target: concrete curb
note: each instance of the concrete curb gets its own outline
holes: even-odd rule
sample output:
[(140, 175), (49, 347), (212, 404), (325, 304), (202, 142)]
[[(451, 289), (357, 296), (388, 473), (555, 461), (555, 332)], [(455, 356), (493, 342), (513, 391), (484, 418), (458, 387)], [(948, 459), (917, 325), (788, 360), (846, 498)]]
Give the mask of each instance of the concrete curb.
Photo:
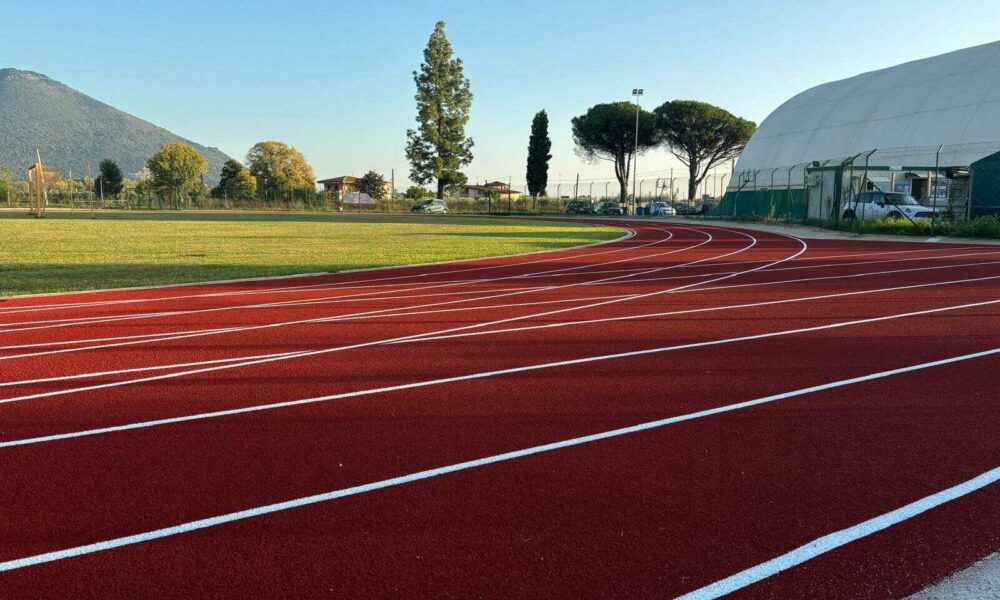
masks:
[(1000, 598), (1000, 553), (994, 553), (951, 575), (913, 595), (906, 600), (975, 600), (991, 598)]

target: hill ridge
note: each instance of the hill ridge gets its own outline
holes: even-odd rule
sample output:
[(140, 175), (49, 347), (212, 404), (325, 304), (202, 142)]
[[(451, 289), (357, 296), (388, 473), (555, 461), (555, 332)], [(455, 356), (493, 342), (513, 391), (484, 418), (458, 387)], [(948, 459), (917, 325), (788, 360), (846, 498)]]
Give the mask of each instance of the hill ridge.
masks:
[(194, 147), (205, 156), (210, 168), (204, 179), (210, 184), (216, 182), (223, 163), (230, 157), (217, 148), (200, 144), (136, 116), (118, 109), (38, 72), (8, 67), (0, 70), (0, 165), (9, 167), (19, 178), (34, 159), (35, 148), (41, 148), (43, 163), (63, 173), (73, 172), (77, 177), (89, 167), (94, 174), (101, 159), (109, 158), (117, 162), (126, 176), (133, 177), (143, 168), (147, 159), (166, 142), (184, 142)]

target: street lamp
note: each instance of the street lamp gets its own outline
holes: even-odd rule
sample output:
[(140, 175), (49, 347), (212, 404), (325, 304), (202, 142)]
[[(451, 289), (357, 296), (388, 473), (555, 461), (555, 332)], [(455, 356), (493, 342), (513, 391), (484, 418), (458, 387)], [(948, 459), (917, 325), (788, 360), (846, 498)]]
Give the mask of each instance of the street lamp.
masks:
[(632, 203), (634, 209), (636, 200), (637, 172), (638, 134), (639, 130), (639, 118), (640, 110), (639, 99), (643, 94), (644, 90), (640, 88), (634, 88), (631, 93), (636, 99), (635, 143), (632, 168), (633, 168), (633, 186)]

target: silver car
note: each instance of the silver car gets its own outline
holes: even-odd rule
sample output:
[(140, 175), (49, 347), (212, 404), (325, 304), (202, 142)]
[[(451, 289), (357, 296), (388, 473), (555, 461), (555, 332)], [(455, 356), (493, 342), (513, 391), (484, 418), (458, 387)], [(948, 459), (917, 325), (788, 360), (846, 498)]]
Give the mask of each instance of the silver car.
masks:
[(677, 212), (674, 207), (671, 206), (664, 202), (653, 202), (649, 204), (649, 215), (654, 216), (675, 216)]
[(448, 209), (444, 200), (436, 199), (431, 200), (425, 200), (418, 202), (411, 206), (411, 212), (418, 213), (429, 213), (448, 214)]
[(922, 205), (911, 196), (905, 193), (873, 191), (861, 193), (855, 196), (849, 207), (845, 209), (842, 216), (843, 220), (862, 219), (879, 219), (898, 220), (933, 219), (938, 216), (937, 211)]

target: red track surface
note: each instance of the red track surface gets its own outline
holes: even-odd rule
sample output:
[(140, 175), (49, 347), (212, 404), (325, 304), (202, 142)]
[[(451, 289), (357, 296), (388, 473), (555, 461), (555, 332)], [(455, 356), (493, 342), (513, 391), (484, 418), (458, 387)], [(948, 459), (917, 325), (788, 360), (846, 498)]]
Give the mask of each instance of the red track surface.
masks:
[[(1000, 348), (1000, 247), (802, 240), (778, 235), (698, 225), (634, 224), (635, 236), (607, 244), (543, 254), (327, 276), (14, 299), (0, 305), (0, 597), (312, 597), (665, 598), (697, 590), (820, 539), (1000, 467), (999, 353), (853, 382), (843, 380)], [(1000, 547), (1000, 484), (994, 483), (738, 589), (740, 597), (896, 597), (912, 591)], [(260, 514), (253, 512), (194, 531), (183, 530), (192, 522), (797, 390), (787, 398), (480, 465)], [(820, 392), (800, 390), (833, 381), (843, 384)]]

